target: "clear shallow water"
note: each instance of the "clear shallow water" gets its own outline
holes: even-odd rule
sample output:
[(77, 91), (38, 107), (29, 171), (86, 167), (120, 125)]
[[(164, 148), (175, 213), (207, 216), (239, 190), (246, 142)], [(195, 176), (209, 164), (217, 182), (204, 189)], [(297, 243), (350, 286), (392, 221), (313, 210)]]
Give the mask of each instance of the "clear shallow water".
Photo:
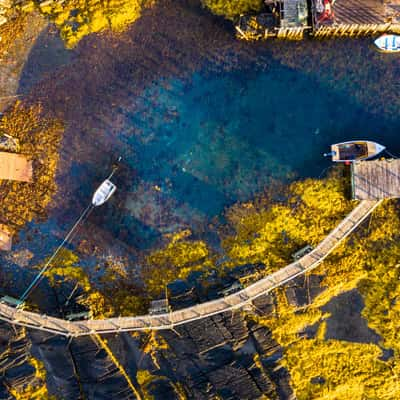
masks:
[[(127, 213), (145, 225), (151, 226), (153, 234), (158, 231), (164, 232), (186, 226), (193, 227), (221, 213), (225, 207), (239, 201), (248, 200), (268, 186), (272, 179), (288, 181), (297, 178), (316, 177), (332, 163), (322, 156), (331, 143), (359, 138), (374, 140), (384, 144), (393, 152), (399, 152), (400, 142), (397, 137), (400, 119), (388, 122), (378, 116), (370, 114), (367, 109), (354, 101), (350, 87), (345, 91), (335, 91), (330, 82), (325, 85), (302, 73), (272, 62), (267, 71), (250, 70), (211, 76), (196, 74), (187, 83), (176, 79), (166, 82), (160, 82), (147, 89), (139, 101), (139, 110), (127, 115), (130, 124), (127, 136), (122, 137), (128, 151), (124, 157), (137, 172), (139, 178), (133, 185), (125, 203)], [(150, 211), (153, 203), (155, 211), (143, 213), (144, 204)]]

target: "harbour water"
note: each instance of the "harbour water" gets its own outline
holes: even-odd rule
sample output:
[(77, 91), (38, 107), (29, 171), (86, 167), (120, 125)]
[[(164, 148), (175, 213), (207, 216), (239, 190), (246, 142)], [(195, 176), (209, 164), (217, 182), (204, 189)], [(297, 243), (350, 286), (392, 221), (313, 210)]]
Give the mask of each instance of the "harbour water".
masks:
[[(190, 228), (192, 222), (211, 218), (221, 214), (225, 208), (238, 201), (247, 201), (259, 194), (274, 181), (289, 182), (295, 179), (322, 176), (332, 162), (322, 156), (331, 143), (355, 139), (369, 139), (385, 144), (394, 154), (400, 149), (400, 143), (397, 137), (400, 119), (388, 120), (384, 116), (370, 113), (366, 106), (356, 101), (351, 92), (352, 88), (340, 89), (276, 62), (271, 62), (267, 70), (250, 69), (212, 76), (197, 73), (185, 82), (177, 79), (155, 84), (146, 89), (138, 112), (128, 115), (135, 132), (124, 138), (129, 149), (135, 149), (135, 156), (130, 160), (139, 177), (126, 201), (127, 211), (140, 220), (142, 209), (137, 207), (135, 187), (146, 188), (146, 196), (155, 198), (160, 203), (161, 223), (163, 212), (175, 217), (175, 222)], [(160, 219), (149, 220), (155, 229), (169, 230), (177, 225), (160, 224)], [(163, 211), (162, 204), (170, 204), (169, 212)]]
[[(211, 26), (193, 25), (195, 20), (207, 25), (208, 15), (197, 16), (194, 21), (179, 18), (183, 26), (178, 44), (157, 42), (149, 49), (138, 39), (148, 23), (155, 23), (164, 36), (176, 34), (166, 17), (164, 24), (155, 16), (137, 24), (122, 40), (104, 37), (92, 37), (66, 57), (54, 37), (45, 32), (31, 53), (21, 79), (21, 91), (42, 102), (44, 107), (62, 119), (66, 125), (57, 178), (59, 191), (48, 211), (48, 223), (34, 221), (15, 243), (15, 250), (34, 249), (35, 259), (46, 257), (90, 200), (92, 192), (108, 174), (113, 160), (122, 155), (122, 169), (114, 178), (119, 188), (109, 203), (94, 211), (71, 246), (76, 249), (83, 239), (91, 242), (100, 258), (113, 253), (115, 245), (122, 244), (117, 254), (136, 259), (161, 245), (162, 235), (189, 228), (195, 236), (218, 243), (214, 222), (223, 223), (224, 209), (239, 201), (249, 201), (274, 183), (322, 176), (332, 163), (322, 156), (333, 142), (355, 139), (370, 139), (386, 145), (393, 154), (400, 154), (398, 135), (400, 127), (398, 87), (399, 65), (395, 58), (376, 53), (367, 40), (289, 43), (275, 42), (256, 44), (237, 42), (217, 23)], [(58, 57), (57, 70), (47, 70), (49, 56)], [(210, 44), (203, 32), (214, 28), (216, 41)], [(160, 68), (146, 55), (147, 50), (160, 62)], [(166, 56), (160, 56), (160, 46), (169, 46)], [(45, 232), (45, 236), (28, 234), (33, 229), (37, 232)], [(50, 51), (54, 46), (56, 56)], [(39, 245), (45, 239), (46, 246)]]

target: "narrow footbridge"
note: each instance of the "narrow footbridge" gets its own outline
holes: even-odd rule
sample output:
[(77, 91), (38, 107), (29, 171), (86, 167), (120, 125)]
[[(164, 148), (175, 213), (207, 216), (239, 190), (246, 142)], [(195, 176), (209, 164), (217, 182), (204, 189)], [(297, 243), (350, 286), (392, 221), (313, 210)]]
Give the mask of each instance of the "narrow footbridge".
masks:
[(170, 329), (175, 326), (191, 322), (242, 307), (249, 304), (258, 297), (265, 294), (316, 267), (381, 203), (381, 199), (363, 200), (340, 222), (338, 226), (323, 239), (315, 249), (298, 260), (233, 294), (216, 300), (198, 304), (190, 307), (168, 313), (168, 314), (113, 318), (101, 320), (70, 321), (13, 308), (5, 304), (0, 304), (0, 319), (15, 324), (71, 337), (95, 334), (131, 331), (154, 330)]

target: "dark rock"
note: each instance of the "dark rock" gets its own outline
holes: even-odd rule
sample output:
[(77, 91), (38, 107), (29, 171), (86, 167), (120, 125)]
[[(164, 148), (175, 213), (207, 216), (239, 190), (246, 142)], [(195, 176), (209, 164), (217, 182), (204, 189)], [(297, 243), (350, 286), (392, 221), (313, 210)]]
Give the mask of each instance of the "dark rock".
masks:
[(325, 383), (326, 382), (325, 378), (324, 378), (321, 376), (317, 376), (312, 378), (311, 378), (310, 382), (313, 384), (321, 384), (321, 385)]
[(361, 312), (364, 307), (364, 301), (357, 289), (353, 289), (353, 290), (343, 293), (336, 297), (320, 309), (324, 312), (329, 312), (331, 315), (326, 321), (327, 326), (325, 338), (330, 339), (342, 340), (361, 343), (373, 343), (377, 344), (381, 339), (378, 334), (368, 327), (367, 321), (362, 317)]

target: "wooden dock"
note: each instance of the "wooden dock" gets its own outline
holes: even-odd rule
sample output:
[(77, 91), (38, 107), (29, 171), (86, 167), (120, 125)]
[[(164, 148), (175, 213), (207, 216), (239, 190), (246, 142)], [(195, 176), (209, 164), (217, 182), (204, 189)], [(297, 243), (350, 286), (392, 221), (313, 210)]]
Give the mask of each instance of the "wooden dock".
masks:
[(303, 0), (269, 0), (260, 12), (254, 15), (242, 15), (236, 24), (237, 38), (247, 40), (264, 40), (272, 37), (291, 40), (300, 40), (307, 34), (319, 39), (333, 37), (353, 37), (371, 35), (376, 35), (387, 32), (400, 33), (400, 0), (311, 0), (307, 2)]
[(366, 219), (383, 200), (364, 200), (349, 214), (309, 253), (299, 259), (237, 292), (221, 298), (182, 309), (158, 315), (146, 315), (134, 317), (126, 317), (95, 320), (71, 321), (14, 308), (0, 301), (0, 319), (15, 324), (67, 336), (78, 336), (116, 332), (156, 330), (171, 329), (176, 326), (188, 323), (250, 305), (257, 298), (303, 274), (315, 268)]
[(400, 159), (385, 159), (383, 160), (365, 161), (357, 162), (352, 164), (352, 188), (353, 198), (359, 200), (374, 200), (390, 198), (400, 198)]

